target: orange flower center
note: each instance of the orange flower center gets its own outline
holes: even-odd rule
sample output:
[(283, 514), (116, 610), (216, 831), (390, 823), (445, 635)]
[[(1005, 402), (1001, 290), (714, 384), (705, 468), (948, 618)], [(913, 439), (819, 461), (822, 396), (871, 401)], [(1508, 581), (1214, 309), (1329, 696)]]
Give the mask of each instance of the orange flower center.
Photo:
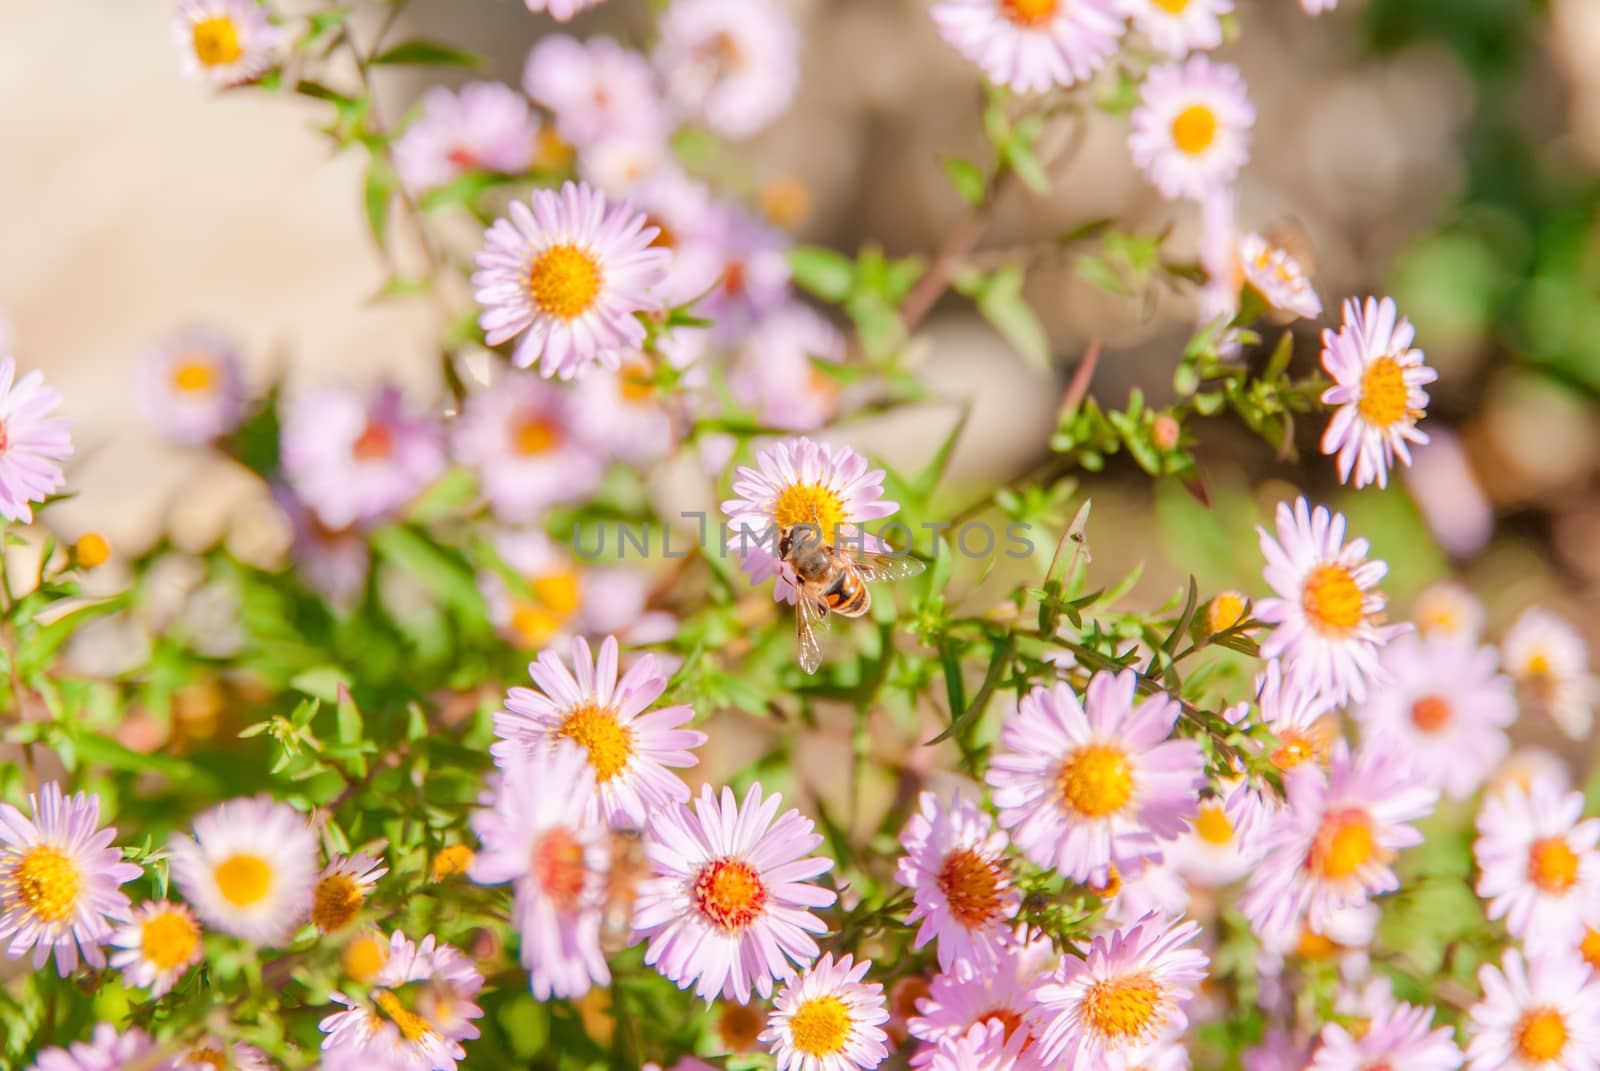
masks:
[(1146, 973), (1141, 972), (1121, 977), (1098, 981), (1091, 986), (1083, 999), (1082, 1012), (1084, 1020), (1103, 1037), (1125, 1043), (1150, 1038), (1164, 1021), (1164, 991), (1160, 983)]
[(1545, 837), (1534, 842), (1529, 851), (1528, 878), (1542, 891), (1557, 894), (1564, 893), (1576, 883), (1579, 866), (1579, 858), (1562, 837)]
[(1105, 817), (1122, 809), (1132, 797), (1134, 788), (1132, 769), (1123, 750), (1109, 745), (1089, 745), (1080, 748), (1067, 757), (1058, 776), (1058, 786), (1064, 802), (1080, 815), (1093, 818)]
[(696, 877), (691, 893), (691, 901), (704, 917), (716, 927), (730, 933), (737, 932), (754, 922), (764, 911), (768, 893), (760, 877), (750, 865), (737, 859), (723, 858), (707, 864)]
[(1181, 152), (1193, 156), (1203, 153), (1214, 143), (1219, 126), (1216, 114), (1208, 105), (1194, 104), (1181, 111), (1173, 120), (1171, 130), (1174, 143)]
[(793, 1045), (803, 1053), (814, 1058), (834, 1055), (842, 1051), (849, 1036), (851, 1023), (848, 1009), (837, 996), (827, 995), (805, 1001), (794, 1013), (789, 1024)]
[(1226, 845), (1232, 841), (1234, 833), (1233, 825), (1221, 805), (1213, 802), (1202, 805), (1193, 826), (1198, 836), (1204, 841), (1210, 844), (1220, 846)]
[(1568, 1031), (1562, 1015), (1553, 1008), (1539, 1008), (1526, 1014), (1517, 1027), (1515, 1043), (1517, 1052), (1524, 1060), (1537, 1063), (1555, 1060), (1561, 1055), (1568, 1039)]
[(368, 461), (383, 460), (391, 457), (394, 451), (395, 437), (391, 429), (382, 423), (369, 422), (352, 445), (352, 454), (357, 460)]
[(214, 382), (214, 374), (211, 365), (202, 359), (193, 359), (180, 364), (172, 371), (171, 382), (177, 390), (188, 393), (197, 393), (209, 390)]
[(1600, 929), (1586, 927), (1584, 935), (1579, 947), (1580, 956), (1592, 967), (1600, 971)]
[(1051, 21), (1056, 15), (1060, 7), (1060, 0), (1001, 0), (1001, 13), (1014, 24), (1025, 27), (1039, 27)]
[(1360, 395), (1357, 405), (1358, 413), (1366, 423), (1378, 428), (1388, 428), (1408, 417), (1407, 390), (1402, 367), (1395, 359), (1385, 356), (1374, 360), (1363, 373), (1360, 384)]
[(237, 854), (228, 858), (215, 868), (214, 877), (219, 891), (226, 900), (235, 907), (248, 908), (264, 900), (272, 889), (272, 868), (263, 858), (250, 854)]
[(1161, 9), (1171, 14), (1176, 15), (1181, 14), (1188, 8), (1190, 0), (1153, 0), (1154, 4)]
[(562, 438), (561, 431), (558, 425), (539, 414), (528, 414), (517, 421), (512, 435), (513, 447), (516, 453), (525, 457), (536, 456), (550, 451), (560, 445)]
[(1325, 636), (1339, 637), (1349, 633), (1362, 621), (1363, 594), (1347, 567), (1336, 564), (1324, 564), (1314, 569), (1304, 583), (1302, 594), (1302, 608), (1313, 628)]
[(244, 54), (237, 27), (228, 16), (214, 16), (196, 22), (191, 29), (192, 44), (197, 59), (207, 67), (224, 66), (235, 62)]
[(846, 521), (844, 504), (835, 490), (819, 484), (792, 484), (782, 489), (774, 509), (774, 521), (780, 527), (807, 524), (816, 525), (824, 541), (831, 542), (834, 532)]
[(83, 886), (83, 876), (77, 864), (65, 854), (52, 846), (41, 844), (29, 850), (15, 866), (12, 877), (16, 894), (34, 919), (47, 923), (58, 923), (73, 917), (76, 912)]
[(1415, 726), (1424, 732), (1435, 732), (1443, 728), (1451, 719), (1451, 708), (1448, 702), (1442, 697), (1431, 695), (1419, 699), (1413, 703), (1411, 710), (1411, 718)]
[(936, 879), (938, 886), (945, 896), (952, 915), (966, 928), (975, 929), (986, 924), (996, 917), (1000, 910), (1001, 872), (997, 864), (967, 847), (952, 852), (946, 857)]
[(189, 962), (199, 944), (201, 935), (199, 928), (187, 915), (176, 911), (163, 911), (145, 921), (140, 928), (140, 949), (142, 956), (160, 971), (171, 971)]
[(426, 1040), (435, 1033), (434, 1028), (426, 1019), (405, 1007), (394, 993), (387, 991), (380, 991), (373, 999), (378, 1006), (395, 1025), (406, 1040), (414, 1043)]
[(364, 900), (364, 893), (360, 886), (346, 874), (332, 874), (320, 880), (315, 888), (312, 910), (312, 920), (321, 933), (329, 933), (342, 928), (355, 918)]
[(532, 854), (532, 872), (538, 884), (560, 911), (571, 912), (577, 907), (587, 876), (583, 847), (566, 828), (555, 828), (543, 834), (536, 842)]
[(587, 701), (568, 711), (556, 735), (581, 743), (587, 749), (589, 762), (594, 769), (597, 780), (602, 784), (617, 776), (628, 765), (633, 749), (633, 733), (630, 728), (620, 723), (615, 710)]
[(1308, 860), (1308, 865), (1327, 879), (1338, 880), (1349, 878), (1376, 855), (1378, 850), (1370, 817), (1360, 808), (1349, 808), (1326, 815), (1314, 840)]
[(602, 286), (603, 276), (599, 264), (591, 254), (572, 243), (549, 247), (530, 266), (528, 282), (529, 293), (539, 310), (547, 315), (567, 320), (580, 316), (591, 308)]

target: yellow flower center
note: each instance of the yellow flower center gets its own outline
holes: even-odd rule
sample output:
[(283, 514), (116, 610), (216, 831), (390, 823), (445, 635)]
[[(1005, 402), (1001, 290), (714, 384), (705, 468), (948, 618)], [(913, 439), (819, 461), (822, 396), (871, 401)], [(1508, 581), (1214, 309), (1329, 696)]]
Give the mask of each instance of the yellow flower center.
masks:
[(1411, 706), (1411, 718), (1414, 725), (1423, 732), (1435, 732), (1441, 730), (1451, 719), (1451, 707), (1447, 700), (1439, 696), (1429, 695), (1416, 700)]
[(517, 600), (512, 609), (510, 625), (512, 630), (525, 646), (542, 648), (575, 613), (580, 604), (580, 580), (576, 569), (566, 568), (556, 572), (530, 578), (528, 582), (534, 597), (533, 601)]
[(526, 602), (517, 602), (512, 611), (509, 626), (523, 646), (533, 648), (543, 647), (558, 633), (566, 619), (541, 606)]
[(387, 991), (381, 991), (375, 995), (374, 1001), (395, 1025), (406, 1040), (414, 1043), (422, 1041), (432, 1036), (435, 1030), (427, 1020), (406, 1008), (394, 993)]
[(143, 923), (140, 930), (140, 949), (142, 956), (160, 971), (170, 971), (189, 963), (199, 945), (201, 933), (195, 922), (185, 914), (168, 910), (154, 915)]
[(841, 1052), (850, 1033), (851, 1022), (847, 1008), (839, 998), (830, 995), (811, 999), (802, 1003), (789, 1021), (794, 1047), (813, 1058), (833, 1055)]
[(1325, 959), (1337, 952), (1339, 947), (1333, 940), (1313, 930), (1308, 926), (1302, 926), (1296, 949), (1296, 956), (1307, 959)]
[(191, 1051), (184, 1062), (191, 1064), (196, 1063), (203, 1064), (225, 1071), (228, 1065), (226, 1054), (215, 1048), (201, 1048)]
[(1541, 891), (1558, 894), (1564, 893), (1576, 883), (1579, 867), (1579, 858), (1562, 837), (1546, 837), (1535, 841), (1529, 851), (1528, 877)]
[(1164, 1020), (1165, 997), (1162, 985), (1148, 974), (1143, 972), (1094, 982), (1083, 999), (1082, 1012), (1084, 1020), (1103, 1037), (1122, 1042), (1129, 1042), (1153, 1036)]
[(1211, 600), (1206, 609), (1205, 623), (1209, 632), (1214, 633), (1223, 632), (1240, 623), (1245, 617), (1247, 602), (1245, 596), (1237, 591), (1230, 590), (1220, 593)]
[(272, 881), (272, 871), (270, 865), (259, 856), (241, 853), (231, 856), (216, 867), (214, 877), (219, 890), (224, 898), (235, 907), (247, 908), (261, 902), (270, 892)]
[(1386, 428), (1400, 422), (1408, 416), (1407, 387), (1404, 381), (1402, 368), (1394, 358), (1385, 356), (1374, 360), (1363, 373), (1360, 384), (1360, 395), (1357, 405), (1358, 413), (1367, 424), (1379, 428)]
[(1524, 670), (1524, 677), (1535, 679), (1550, 677), (1552, 673), (1552, 665), (1548, 656), (1543, 652), (1534, 652), (1527, 660)]
[(1586, 927), (1584, 935), (1579, 945), (1579, 952), (1583, 959), (1594, 969), (1600, 970), (1600, 929)]
[(623, 400), (635, 404), (643, 404), (654, 399), (656, 392), (654, 374), (649, 365), (635, 362), (625, 366), (619, 376), (618, 389)]
[(731, 1051), (740, 1053), (754, 1051), (759, 1043), (759, 1036), (766, 1026), (766, 1019), (759, 1008), (744, 1004), (726, 1003), (721, 1005), (718, 1020), (717, 1031), (724, 1045)]
[(1201, 806), (1193, 827), (1198, 836), (1207, 843), (1220, 846), (1229, 844), (1233, 840), (1234, 831), (1233, 826), (1223, 807), (1216, 803), (1208, 803)]
[(38, 845), (24, 854), (16, 865), (13, 875), (17, 895), (35, 919), (48, 923), (62, 922), (75, 915), (83, 885), (83, 876), (76, 863), (64, 853), (49, 845)]
[(466, 872), (474, 860), (474, 852), (465, 845), (449, 845), (441, 850), (432, 862), (431, 873), (432, 879), (437, 882)]
[(1271, 754), (1271, 761), (1282, 770), (1291, 769), (1314, 757), (1315, 753), (1313, 744), (1305, 735), (1293, 730), (1285, 730), (1278, 734), (1282, 744)]
[(1193, 156), (1204, 152), (1214, 143), (1219, 125), (1216, 114), (1208, 105), (1194, 104), (1181, 111), (1173, 120), (1171, 130), (1174, 143), (1181, 152)]
[(346, 874), (333, 874), (320, 880), (315, 888), (311, 919), (321, 932), (328, 933), (342, 928), (354, 919), (363, 904), (364, 894), (360, 886)]
[(388, 958), (389, 944), (374, 934), (362, 934), (346, 945), (342, 953), (342, 960), (345, 971), (355, 982), (366, 984), (382, 969)]
[(540, 415), (531, 414), (517, 421), (512, 434), (512, 443), (514, 451), (520, 456), (531, 457), (546, 453), (559, 446), (562, 441), (561, 430), (558, 425)]
[(197, 21), (192, 28), (192, 43), (195, 55), (202, 64), (209, 67), (230, 65), (236, 61), (244, 54), (237, 27), (230, 17), (219, 15)]
[(604, 282), (601, 269), (594, 256), (572, 243), (549, 247), (534, 261), (529, 271), (528, 286), (531, 297), (539, 309), (547, 315), (568, 320), (581, 315), (591, 308)]
[(1190, 0), (1153, 0), (1154, 4), (1161, 9), (1173, 15), (1177, 15), (1181, 14), (1188, 8)]
[(1304, 583), (1302, 594), (1302, 608), (1313, 628), (1325, 636), (1339, 637), (1349, 633), (1362, 621), (1363, 593), (1347, 567), (1335, 564), (1324, 564), (1314, 569)]
[(1378, 849), (1369, 815), (1359, 808), (1350, 808), (1327, 815), (1324, 819), (1311, 848), (1307, 865), (1329, 880), (1342, 880), (1350, 877), (1376, 855)]
[(577, 907), (587, 876), (583, 847), (566, 828), (554, 828), (542, 835), (535, 843), (532, 854), (531, 869), (537, 883), (559, 910), (570, 912)]
[(103, 564), (109, 559), (110, 553), (109, 543), (104, 536), (90, 531), (78, 539), (73, 546), (73, 556), (81, 567), (91, 569)]
[(774, 511), (775, 522), (780, 527), (807, 524), (816, 526), (822, 539), (831, 542), (835, 531), (846, 522), (844, 504), (836, 491), (819, 484), (793, 484), (784, 488), (778, 498)]
[(1064, 802), (1079, 814), (1091, 818), (1105, 817), (1119, 811), (1132, 797), (1134, 784), (1131, 767), (1123, 751), (1111, 745), (1088, 745), (1077, 750), (1066, 758), (1058, 776), (1058, 785)]
[(574, 156), (574, 149), (560, 138), (552, 126), (546, 124), (541, 127), (535, 139), (534, 161), (536, 170), (555, 171), (563, 170)]
[(1531, 1011), (1523, 1017), (1516, 1030), (1516, 1051), (1523, 1059), (1532, 1062), (1553, 1061), (1561, 1055), (1568, 1039), (1568, 1031), (1562, 1015), (1554, 1008), (1542, 1008)]
[(707, 864), (697, 876), (691, 892), (691, 901), (706, 919), (723, 930), (732, 932), (741, 930), (761, 915), (765, 907), (767, 891), (760, 877), (750, 865), (738, 859), (722, 858)]
[(965, 928), (974, 929), (985, 925), (998, 915), (1000, 908), (1000, 874), (998, 865), (967, 847), (952, 852), (946, 857), (936, 879), (937, 885), (944, 894), (951, 913)]
[(621, 724), (614, 710), (588, 701), (569, 711), (557, 732), (559, 737), (575, 740), (587, 749), (589, 761), (600, 783), (608, 782), (627, 766), (633, 750), (633, 731)]
[(214, 372), (209, 362), (197, 359), (185, 362), (177, 366), (171, 374), (172, 385), (181, 392), (196, 393), (208, 391), (212, 387), (214, 380)]

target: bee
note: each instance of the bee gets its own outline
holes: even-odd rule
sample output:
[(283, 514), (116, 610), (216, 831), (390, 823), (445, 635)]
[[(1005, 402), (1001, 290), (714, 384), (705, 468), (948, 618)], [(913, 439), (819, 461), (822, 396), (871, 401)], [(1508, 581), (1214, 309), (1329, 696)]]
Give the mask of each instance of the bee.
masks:
[(847, 617), (860, 617), (867, 613), (872, 603), (868, 583), (914, 576), (923, 571), (923, 562), (911, 557), (898, 558), (877, 552), (836, 547), (822, 539), (819, 525), (797, 524), (782, 529), (779, 540), (779, 557), (793, 569), (796, 591), (796, 628), (800, 664), (807, 673), (814, 673), (821, 662), (821, 651), (815, 630), (826, 628), (830, 612)]

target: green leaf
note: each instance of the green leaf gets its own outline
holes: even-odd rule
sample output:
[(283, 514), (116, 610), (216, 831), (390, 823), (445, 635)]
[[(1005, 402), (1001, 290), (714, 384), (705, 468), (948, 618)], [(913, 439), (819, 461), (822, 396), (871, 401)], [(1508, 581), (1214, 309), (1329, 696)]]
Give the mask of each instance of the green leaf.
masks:
[(852, 261), (836, 251), (817, 246), (798, 246), (789, 253), (789, 260), (795, 283), (824, 300), (836, 303), (843, 301), (854, 287), (856, 270)]
[(1005, 144), (1002, 150), (1002, 157), (1005, 163), (1030, 191), (1041, 196), (1049, 194), (1051, 185), (1048, 175), (1037, 157), (1032, 140), (1014, 134)]
[(954, 156), (943, 156), (940, 161), (941, 165), (956, 191), (970, 206), (977, 207), (983, 204), (987, 197), (987, 180), (982, 170), (976, 165), (962, 158)]
[(212, 775), (200, 766), (168, 755), (137, 752), (110, 738), (93, 732), (81, 731), (69, 737), (79, 761), (100, 765), (111, 769), (141, 773), (156, 773), (175, 781), (182, 781), (188, 791), (200, 794), (218, 791), (218, 786)]
[(375, 157), (368, 170), (364, 187), (364, 204), (367, 223), (376, 243), (381, 249), (385, 244), (388, 224), (390, 199), (397, 188), (397, 179), (391, 168), (380, 159)]
[(391, 525), (373, 532), (372, 545), (377, 554), (403, 569), (439, 599), (454, 608), (469, 620), (487, 620), (487, 608), (477, 587), (472, 568), (456, 554), (435, 544), (414, 530), (401, 525)]
[(331, 703), (336, 701), (341, 693), (349, 684), (350, 680), (346, 673), (335, 665), (323, 665), (304, 670), (291, 679), (290, 686), (306, 695)]
[(372, 58), (371, 65), (402, 65), (452, 66), (473, 70), (478, 69), (482, 64), (481, 58), (472, 53), (443, 44), (423, 39), (415, 39), (400, 43)]
[(463, 175), (445, 186), (430, 190), (419, 198), (418, 205), (424, 212), (431, 212), (448, 207), (461, 205), (470, 206), (476, 203), (481, 194), (485, 191), (515, 181), (509, 176), (493, 172), (475, 171)]

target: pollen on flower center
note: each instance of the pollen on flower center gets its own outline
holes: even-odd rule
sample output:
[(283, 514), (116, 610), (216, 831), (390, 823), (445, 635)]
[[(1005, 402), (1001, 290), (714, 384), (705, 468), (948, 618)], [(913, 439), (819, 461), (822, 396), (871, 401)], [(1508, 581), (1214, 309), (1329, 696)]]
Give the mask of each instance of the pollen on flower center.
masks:
[(35, 919), (48, 923), (61, 922), (75, 915), (83, 885), (83, 875), (75, 862), (61, 851), (49, 845), (39, 845), (27, 852), (16, 865), (13, 878), (17, 894)]
[(516, 422), (512, 436), (513, 448), (517, 454), (526, 457), (536, 456), (550, 451), (559, 445), (562, 439), (560, 428), (554, 423), (539, 415), (529, 415)]
[(1169, 13), (1175, 15), (1182, 14), (1189, 6), (1190, 0), (1153, 0), (1156, 6)]
[(985, 925), (997, 916), (1000, 909), (1000, 874), (997, 864), (969, 848), (963, 848), (952, 852), (946, 857), (936, 879), (938, 887), (944, 894), (952, 915), (964, 926), (971, 929)]
[(1416, 700), (1411, 706), (1411, 719), (1416, 727), (1425, 732), (1436, 732), (1445, 726), (1451, 719), (1451, 708), (1448, 701), (1439, 696), (1429, 695)]
[(808, 1056), (821, 1057), (836, 1054), (842, 1050), (849, 1035), (851, 1025), (848, 1010), (839, 998), (830, 995), (807, 1000), (796, 1010), (789, 1023), (794, 1046)]
[(353, 919), (363, 903), (364, 895), (360, 887), (346, 874), (332, 874), (319, 881), (315, 888), (312, 911), (312, 920), (319, 930), (325, 933), (340, 929)]
[(392, 992), (382, 991), (375, 995), (374, 1001), (396, 1026), (407, 1041), (418, 1042), (430, 1037), (436, 1032), (427, 1020), (406, 1008)]
[(615, 710), (586, 701), (567, 713), (556, 735), (576, 741), (587, 749), (589, 762), (594, 769), (597, 781), (603, 783), (610, 781), (627, 766), (633, 751), (633, 731), (620, 723)]
[(1165, 1020), (1164, 1006), (1165, 996), (1161, 984), (1147, 974), (1139, 973), (1121, 977), (1097, 981), (1089, 989), (1083, 1000), (1082, 1013), (1085, 1021), (1102, 1036), (1120, 1041), (1130, 1041), (1152, 1036)]
[(222, 66), (234, 63), (242, 56), (243, 50), (237, 27), (229, 17), (220, 15), (200, 20), (194, 24), (191, 32), (194, 52), (199, 61), (206, 66)]
[(768, 892), (760, 877), (749, 864), (736, 859), (722, 858), (707, 864), (696, 877), (691, 893), (692, 904), (712, 924), (725, 931), (740, 931), (763, 913)]
[(1402, 421), (1408, 416), (1407, 391), (1402, 367), (1393, 357), (1383, 356), (1373, 361), (1362, 374), (1357, 410), (1367, 424), (1380, 428), (1387, 428)]
[(1111, 745), (1097, 744), (1079, 748), (1064, 761), (1058, 776), (1058, 784), (1063, 800), (1076, 812), (1087, 817), (1098, 818), (1113, 814), (1125, 806), (1132, 797), (1134, 784), (1131, 766), (1122, 750)]
[(1038, 27), (1047, 23), (1055, 17), (1060, 7), (1060, 0), (1001, 0), (1001, 12), (1008, 20), (1017, 25), (1027, 27)]
[(1314, 569), (1304, 582), (1302, 593), (1302, 608), (1312, 626), (1323, 635), (1340, 636), (1348, 633), (1362, 622), (1363, 593), (1347, 567), (1336, 564), (1324, 564)]
[(1232, 841), (1234, 833), (1233, 825), (1220, 804), (1209, 803), (1202, 806), (1194, 823), (1195, 832), (1205, 842), (1215, 845), (1226, 845)]
[(392, 456), (394, 450), (395, 438), (390, 428), (382, 423), (373, 422), (366, 425), (351, 447), (352, 454), (356, 459), (366, 461), (383, 460)]
[(843, 503), (836, 491), (819, 484), (791, 484), (783, 489), (774, 508), (774, 521), (780, 527), (807, 524), (816, 526), (822, 539), (831, 543), (835, 531), (846, 522)]
[(236, 907), (247, 908), (263, 900), (270, 892), (272, 873), (269, 863), (255, 855), (241, 853), (229, 857), (215, 868), (214, 875), (217, 886), (223, 897)]
[(1270, 756), (1272, 763), (1283, 770), (1289, 770), (1314, 757), (1315, 751), (1313, 743), (1302, 734), (1294, 730), (1283, 730), (1278, 735), (1282, 743)]
[(1564, 893), (1576, 883), (1579, 866), (1579, 858), (1561, 837), (1545, 837), (1534, 842), (1529, 851), (1528, 878), (1541, 890), (1548, 893)]
[(587, 876), (583, 847), (567, 828), (557, 827), (545, 833), (535, 842), (532, 853), (531, 869), (537, 883), (559, 910), (570, 912), (577, 907)]
[(1208, 149), (1215, 140), (1219, 124), (1215, 111), (1209, 106), (1202, 104), (1194, 104), (1181, 111), (1173, 120), (1171, 130), (1174, 143), (1179, 150), (1189, 155), (1198, 155)]
[(1326, 815), (1311, 848), (1307, 864), (1325, 878), (1338, 880), (1350, 877), (1378, 853), (1370, 817), (1360, 808), (1349, 808)]
[(602, 286), (603, 278), (599, 264), (591, 254), (572, 244), (563, 244), (550, 247), (540, 254), (531, 265), (527, 283), (530, 295), (541, 312), (568, 321), (590, 310)]
[(210, 389), (214, 381), (214, 374), (211, 364), (202, 360), (191, 360), (178, 365), (171, 374), (171, 381), (174, 387), (180, 391), (190, 393), (200, 393)]
[(175, 911), (165, 911), (149, 918), (140, 928), (140, 949), (142, 956), (161, 971), (170, 971), (187, 963), (193, 955), (200, 941), (200, 929), (188, 916)]
[(1541, 1062), (1554, 1060), (1561, 1055), (1568, 1038), (1568, 1031), (1562, 1015), (1553, 1008), (1540, 1008), (1532, 1011), (1525, 1015), (1518, 1025), (1516, 1033), (1516, 1046), (1518, 1054), (1528, 1062)]

